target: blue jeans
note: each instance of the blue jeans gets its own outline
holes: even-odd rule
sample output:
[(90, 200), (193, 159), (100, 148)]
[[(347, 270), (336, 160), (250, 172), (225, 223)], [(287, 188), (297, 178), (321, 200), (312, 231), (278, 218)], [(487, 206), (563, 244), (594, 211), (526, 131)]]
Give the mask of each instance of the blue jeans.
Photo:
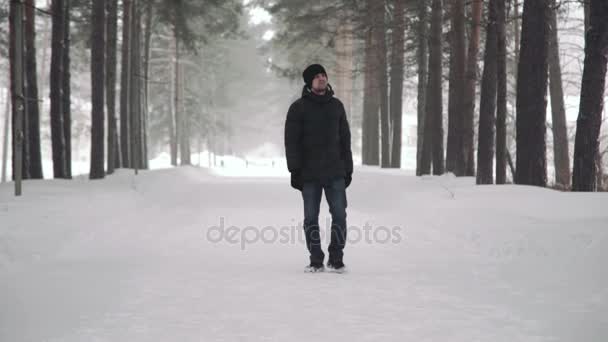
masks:
[(328, 249), (330, 261), (342, 261), (347, 232), (346, 219), (346, 213), (347, 201), (345, 187), (345, 180), (342, 176), (325, 182), (315, 181), (308, 181), (303, 183), (302, 193), (304, 204), (304, 228), (307, 247), (310, 253), (310, 259), (311, 263), (323, 263), (325, 255), (322, 250), (319, 228), (319, 216), (321, 196), (323, 189), (329, 207), (332, 218), (331, 235), (331, 241)]

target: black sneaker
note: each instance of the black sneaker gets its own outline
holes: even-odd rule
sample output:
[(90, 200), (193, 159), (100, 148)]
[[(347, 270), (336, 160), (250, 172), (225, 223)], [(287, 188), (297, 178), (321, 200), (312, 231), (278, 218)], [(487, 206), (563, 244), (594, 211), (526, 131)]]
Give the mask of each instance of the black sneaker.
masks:
[(327, 268), (329, 272), (336, 273), (343, 273), (346, 271), (346, 267), (344, 263), (343, 262), (339, 260), (334, 260), (336, 261), (328, 261), (327, 264)]
[(322, 272), (326, 269), (325, 268), (322, 263), (312, 263), (305, 267), (304, 272), (307, 273), (313, 273)]

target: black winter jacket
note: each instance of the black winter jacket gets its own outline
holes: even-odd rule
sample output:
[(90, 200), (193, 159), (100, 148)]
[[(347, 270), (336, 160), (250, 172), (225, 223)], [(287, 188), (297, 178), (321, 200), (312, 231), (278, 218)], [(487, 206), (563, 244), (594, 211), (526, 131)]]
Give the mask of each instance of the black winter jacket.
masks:
[(301, 98), (297, 100), (290, 106), (285, 123), (285, 147), (288, 170), (291, 174), (291, 186), (301, 191), (303, 181), (316, 180), (324, 182), (336, 177), (344, 177), (348, 187), (352, 179), (353, 165), (351, 146), (351, 134), (344, 107), (341, 101), (335, 97), (329, 84), (325, 95), (321, 96), (313, 93), (308, 87), (304, 86)]

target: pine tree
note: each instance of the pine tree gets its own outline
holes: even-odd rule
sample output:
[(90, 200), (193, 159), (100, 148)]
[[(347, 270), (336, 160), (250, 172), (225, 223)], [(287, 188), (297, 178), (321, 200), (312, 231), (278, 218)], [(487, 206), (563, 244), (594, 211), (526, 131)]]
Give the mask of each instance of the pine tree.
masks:
[(425, 103), (426, 109), (424, 128), (425, 130), (422, 150), (421, 169), (421, 174), (430, 174), (432, 165), (432, 173), (435, 175), (440, 175), (444, 173), (443, 120), (442, 92), (442, 58), (441, 39), (442, 25), (443, 5), (442, 0), (432, 0), (429, 54), (429, 71)]
[(27, 114), (26, 119), (27, 127), (25, 127), (27, 141), (26, 145), (27, 149), (26, 153), (28, 162), (28, 168), (27, 173), (30, 179), (43, 179), (41, 153), (40, 130), (39, 96), (38, 91), (37, 69), (35, 39), (36, 35), (35, 19), (34, 0), (26, 0), (25, 5), (25, 15), (26, 19), (25, 30), (26, 41), (25, 45), (26, 49), (26, 89), (25, 93), (27, 98), (26, 105)]
[(456, 0), (452, 2), (450, 17), (451, 15), (450, 48), (450, 66), (448, 112), (448, 132), (446, 162), (446, 171), (455, 173), (458, 176), (464, 176), (464, 156), (463, 136), (464, 114), (465, 77), (466, 67), (465, 19), (465, 4), (464, 0)]
[(402, 126), (402, 113), (403, 107), (402, 103), (404, 74), (404, 62), (405, 16), (404, 0), (395, 0), (394, 3), (393, 17), (394, 23), (393, 27), (391, 57), (390, 98), (391, 126), (392, 133), (391, 152), (391, 158), (390, 163), (392, 168), (401, 168)]
[(482, 78), (481, 88), (478, 147), (477, 152), (477, 184), (493, 184), (494, 149), (496, 110), (497, 78), (497, 0), (489, 0), (489, 15), (487, 23), (484, 63), (484, 68)]
[(546, 186), (547, 179), (546, 162), (546, 97), (548, 81), (548, 66), (549, 4), (549, 0), (524, 1), (521, 43), (518, 70), (516, 131), (517, 149), (515, 183), (520, 184)]
[(483, 0), (472, 0), (471, 20), (471, 24), (468, 47), (464, 100), (463, 131), (462, 141), (464, 167), (457, 165), (457, 168), (463, 168), (465, 176), (475, 176), (474, 147), (474, 119), (476, 92), (477, 76), (477, 71), (479, 48), (481, 24), (481, 20), (483, 11)]
[(422, 149), (424, 140), (426, 107), (425, 103), (428, 71), (428, 40), (427, 36), (428, 28), (427, 16), (428, 10), (427, 5), (425, 0), (419, 0), (417, 3), (418, 7), (417, 39), (418, 44), (416, 53), (417, 71), (417, 78), (418, 82), (417, 89), (417, 138), (416, 171), (416, 175), (419, 176), (423, 174), (421, 167), (422, 163)]
[(91, 150), (90, 179), (99, 179), (105, 177), (104, 164), (104, 99), (105, 67), (105, 0), (93, 0), (91, 40), (92, 45), (91, 50), (91, 71), (92, 93), (92, 116), (91, 139)]
[(558, 28), (557, 19), (557, 4), (556, 0), (552, 0), (552, 8), (550, 12), (549, 63), (549, 86), (551, 102), (552, 116), (553, 150), (555, 173), (555, 182), (562, 187), (569, 188), (571, 178), (568, 135), (566, 121), (566, 114), (562, 81), (562, 74), (559, 53)]
[(573, 191), (593, 191), (597, 190), (596, 168), (595, 159), (598, 154), (599, 146), (599, 135), (602, 117), (608, 59), (606, 52), (608, 48), (608, 3), (602, 0), (590, 0), (589, 19), (589, 29), (586, 34), (584, 70), (582, 79), (581, 96), (575, 143), (572, 187)]
[(113, 174), (116, 167), (120, 167), (119, 148), (117, 129), (116, 112), (116, 87), (117, 53), (117, 33), (118, 11), (118, 0), (107, 0), (107, 9), (106, 32), (107, 36), (106, 43), (106, 77), (105, 81), (106, 95), (106, 106), (108, 122), (107, 145), (108, 152), (107, 161), (107, 174)]
[(65, 72), (64, 65), (65, 44), (64, 39), (66, 26), (65, 19), (65, 5), (64, 0), (53, 0), (51, 9), (54, 14), (52, 18), (52, 45), (51, 56), (50, 79), (50, 104), (52, 153), (54, 178), (68, 178), (67, 166), (66, 145), (64, 129), (64, 99), (62, 95), (62, 90), (64, 86), (63, 80)]

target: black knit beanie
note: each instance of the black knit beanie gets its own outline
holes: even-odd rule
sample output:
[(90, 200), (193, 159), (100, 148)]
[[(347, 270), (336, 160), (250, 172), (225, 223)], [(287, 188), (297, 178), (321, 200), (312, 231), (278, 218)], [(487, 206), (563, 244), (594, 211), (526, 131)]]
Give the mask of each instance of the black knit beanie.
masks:
[(305, 69), (302, 75), (305, 83), (308, 88), (312, 88), (312, 82), (314, 78), (316, 75), (321, 73), (326, 75), (327, 77), (327, 74), (323, 66), (319, 64), (312, 64)]

